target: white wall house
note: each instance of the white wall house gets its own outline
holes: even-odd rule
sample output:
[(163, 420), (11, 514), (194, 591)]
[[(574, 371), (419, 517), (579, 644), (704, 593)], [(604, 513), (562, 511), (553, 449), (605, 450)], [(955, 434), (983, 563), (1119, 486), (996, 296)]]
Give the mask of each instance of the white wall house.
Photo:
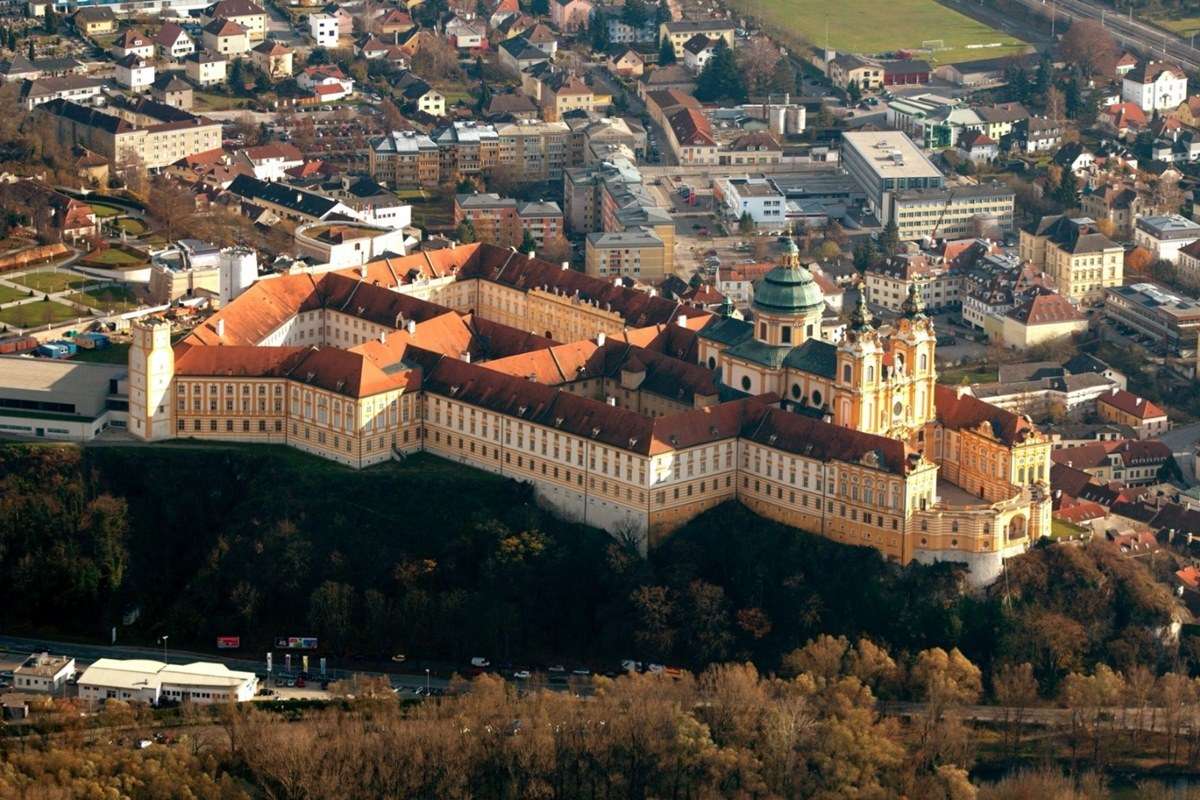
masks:
[(1162, 61), (1150, 61), (1140, 65), (1125, 75), (1122, 80), (1122, 100), (1135, 103), (1144, 111), (1165, 110), (1177, 108), (1187, 97), (1187, 78), (1185, 73), (1177, 66)]
[(1174, 264), (1179, 263), (1180, 251), (1200, 238), (1200, 225), (1178, 214), (1139, 217), (1135, 222), (1134, 231), (1134, 240), (1136, 244), (1150, 251), (1157, 258)]
[(339, 22), (334, 16), (327, 14), (310, 14), (308, 17), (309, 35), (317, 47), (333, 48), (337, 46), (339, 35)]
[(23, 692), (43, 692), (51, 694), (59, 694), (64, 690), (68, 679), (75, 674), (75, 658), (63, 655), (57, 656), (43, 652), (31, 655), (13, 671), (13, 689)]
[(743, 214), (748, 213), (757, 226), (772, 228), (782, 228), (786, 220), (787, 203), (784, 195), (768, 178), (731, 177), (718, 180), (717, 189), (727, 215), (734, 220), (740, 220)]
[(122, 87), (135, 91), (147, 89), (155, 82), (155, 69), (152, 63), (137, 55), (130, 54), (118, 61), (115, 66), (115, 75), (117, 83)]
[(78, 679), (79, 698), (84, 702), (99, 703), (109, 699), (144, 702), (154, 704), (164, 700), (180, 703), (186, 701), (199, 704), (250, 701), (258, 689), (258, 678), (253, 673), (229, 670), (224, 664), (199, 662), (183, 665), (169, 665), (155, 660), (143, 659), (124, 660), (101, 658), (91, 664)]

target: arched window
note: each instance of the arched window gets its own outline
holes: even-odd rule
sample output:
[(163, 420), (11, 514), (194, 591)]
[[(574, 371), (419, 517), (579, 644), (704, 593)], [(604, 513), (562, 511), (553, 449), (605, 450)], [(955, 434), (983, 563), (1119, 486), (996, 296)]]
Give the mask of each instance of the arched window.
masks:
[(717, 364), (715, 357), (711, 356), (708, 359), (708, 367), (711, 369), (715, 369)]
[(843, 364), (843, 381), (847, 383), (851, 382), (852, 378), (852, 365), (848, 364)]
[(928, 367), (928, 359), (926, 354), (921, 354), (919, 358), (919, 369), (924, 372)]
[(868, 365), (866, 369), (866, 382), (870, 383), (874, 381), (874, 366)]
[(766, 322), (760, 322), (759, 331), (759, 338), (764, 341), (767, 337), (767, 326)]

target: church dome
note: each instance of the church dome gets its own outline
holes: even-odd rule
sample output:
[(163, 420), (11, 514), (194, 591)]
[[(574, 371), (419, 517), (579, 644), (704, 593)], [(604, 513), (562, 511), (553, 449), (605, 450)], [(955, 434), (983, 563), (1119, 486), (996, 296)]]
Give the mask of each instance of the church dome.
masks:
[(754, 291), (753, 308), (766, 314), (800, 316), (822, 307), (824, 300), (823, 292), (807, 268), (797, 265), (780, 265), (769, 271), (756, 285)]

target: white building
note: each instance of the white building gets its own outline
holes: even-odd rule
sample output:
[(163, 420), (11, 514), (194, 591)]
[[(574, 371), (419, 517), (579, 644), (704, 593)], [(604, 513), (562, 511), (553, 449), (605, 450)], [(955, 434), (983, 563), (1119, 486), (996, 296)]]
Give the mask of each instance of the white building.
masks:
[(157, 33), (154, 40), (161, 57), (179, 60), (195, 52), (195, 42), (183, 28), (174, 22), (165, 22)]
[(272, 143), (238, 150), (234, 157), (236, 162), (243, 163), (251, 168), (256, 178), (269, 181), (283, 181), (287, 176), (285, 171), (304, 165), (304, 157), (300, 150), (290, 143)]
[(221, 250), (218, 257), (220, 279), (219, 280), (221, 305), (226, 305), (252, 285), (258, 276), (256, 251), (242, 247), (229, 247)]
[(117, 83), (122, 87), (135, 91), (147, 90), (155, 81), (155, 66), (143, 58), (132, 53), (117, 61), (115, 67), (115, 75)]
[(126, 364), (101, 364), (51, 358), (28, 358), (17, 356), (0, 356), (0, 432), (38, 439), (89, 441), (108, 427), (125, 428), (127, 415), (122, 409), (128, 400)]
[(339, 24), (337, 19), (332, 15), (320, 13), (308, 15), (309, 35), (317, 47), (333, 48), (337, 46), (339, 35)]
[(387, 253), (404, 256), (406, 248), (404, 231), (355, 222), (321, 222), (298, 227), (293, 234), (299, 252), (333, 268), (344, 268), (362, 265)]
[(13, 671), (13, 689), (24, 692), (43, 692), (51, 694), (58, 694), (62, 692), (68, 679), (75, 674), (75, 658), (63, 655), (52, 655), (46, 652), (31, 655)]
[(122, 660), (101, 658), (91, 664), (78, 680), (79, 698), (85, 702), (98, 703), (111, 699), (156, 704), (164, 700), (179, 703), (186, 701), (198, 704), (250, 701), (258, 689), (258, 679), (254, 673), (229, 670), (223, 663), (197, 662), (184, 665), (170, 665), (150, 659)]
[(1121, 96), (1123, 101), (1136, 103), (1143, 111), (1167, 110), (1174, 109), (1187, 99), (1187, 76), (1178, 66), (1164, 62), (1154, 60), (1140, 64), (1123, 77)]
[(768, 177), (736, 177), (720, 178), (717, 183), (717, 193), (728, 216), (735, 220), (740, 220), (743, 214), (749, 214), (756, 225), (771, 228), (783, 228), (786, 218), (787, 206), (786, 197)]
[(1179, 263), (1180, 251), (1192, 243), (1200, 239), (1200, 224), (1177, 214), (1138, 217), (1135, 221), (1134, 230), (1134, 242), (1152, 253), (1157, 259), (1164, 260), (1174, 264)]

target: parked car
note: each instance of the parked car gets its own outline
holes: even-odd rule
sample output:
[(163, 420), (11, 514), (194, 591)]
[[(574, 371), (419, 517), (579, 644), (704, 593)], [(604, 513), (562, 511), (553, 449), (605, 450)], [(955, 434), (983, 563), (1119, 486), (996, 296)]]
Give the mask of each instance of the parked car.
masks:
[(529, 680), (532, 676), (531, 672), (527, 669), (520, 669), (513, 672), (513, 678), (517, 680)]
[(484, 657), (473, 657), (470, 659), (470, 663), (473, 667), (482, 668), (486, 668), (490, 666), (490, 661)]

